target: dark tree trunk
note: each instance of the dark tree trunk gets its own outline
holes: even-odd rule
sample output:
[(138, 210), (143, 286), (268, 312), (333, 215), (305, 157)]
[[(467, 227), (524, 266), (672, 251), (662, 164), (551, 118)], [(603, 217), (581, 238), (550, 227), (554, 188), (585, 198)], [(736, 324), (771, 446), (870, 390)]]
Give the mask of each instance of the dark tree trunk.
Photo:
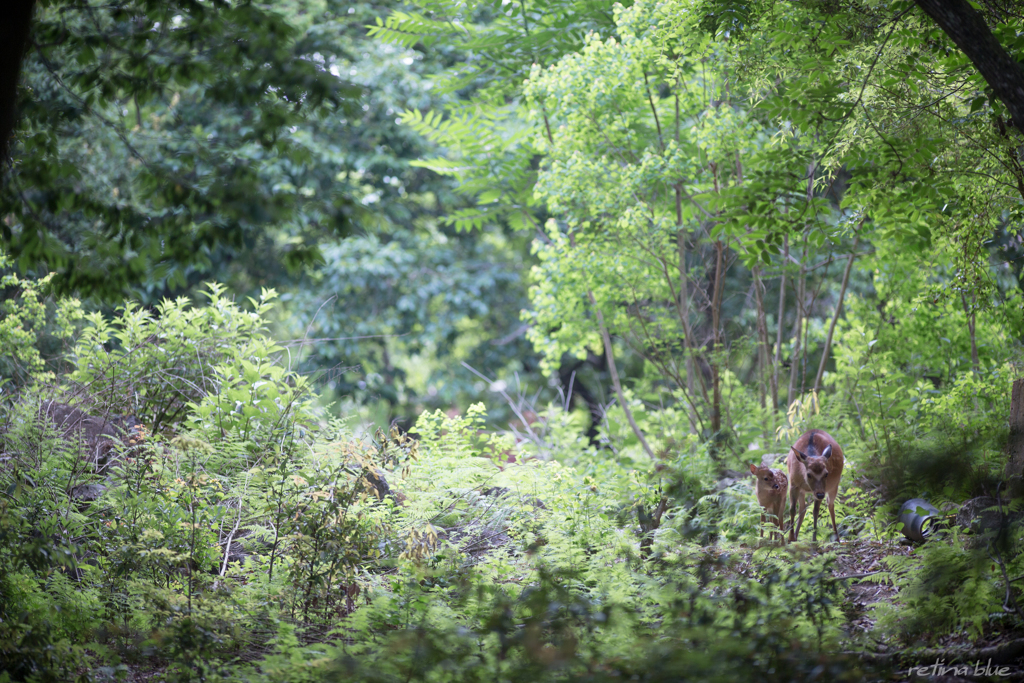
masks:
[(1010, 433), (1007, 448), (1009, 458), (1005, 472), (1006, 476), (1012, 479), (1010, 488), (1012, 494), (1016, 495), (1021, 493), (1024, 488), (1024, 483), (1020, 480), (1024, 472), (1024, 379), (1016, 379), (1013, 384), (1012, 389), (1009, 422)]
[(915, 0), (916, 4), (935, 21), (957, 46), (971, 61), (997, 96), (1007, 108), (1017, 129), (1024, 134), (1024, 67), (1012, 58), (994, 36), (980, 13), (971, 6), (967, 0)]
[(848, 284), (853, 263), (856, 257), (856, 252), (860, 236), (858, 232), (855, 238), (844, 274), (838, 299), (837, 306), (828, 330), (813, 388), (814, 393), (819, 392), (833, 337), (835, 328), (843, 307), (843, 303)]
[(591, 422), (585, 434), (591, 446), (600, 447), (599, 434), (600, 424), (604, 417), (604, 408), (599, 400), (584, 384), (579, 377), (578, 370), (582, 368), (585, 362), (577, 359), (572, 359), (567, 362), (568, 356), (565, 356), (558, 372), (561, 385), (566, 393), (567, 401), (567, 406), (571, 411), (575, 406), (575, 401), (577, 397), (583, 400), (590, 415)]
[(712, 306), (712, 347), (711, 360), (713, 395), (711, 423), (711, 428), (716, 440), (719, 440), (722, 428), (721, 415), (720, 359), (718, 355), (722, 342), (720, 334), (720, 318), (724, 277), (724, 244), (718, 240), (715, 244), (716, 253), (715, 272), (713, 281)]
[(762, 282), (760, 276), (760, 268), (756, 265), (753, 271), (753, 284), (755, 292), (757, 311), (758, 342), (757, 351), (758, 379), (761, 409), (766, 408), (766, 390), (767, 378), (771, 370), (768, 354), (770, 345), (767, 328), (766, 315), (762, 293)]
[(796, 388), (798, 375), (800, 375), (800, 358), (802, 335), (805, 312), (806, 276), (804, 261), (807, 255), (806, 239), (796, 284), (796, 302), (795, 317), (792, 335), (794, 339), (794, 349), (791, 357), (790, 376), (788, 388), (786, 410), (797, 398)]
[(9, 159), (10, 140), (17, 118), (16, 108), (17, 90), (21, 62), (28, 39), (35, 0), (8, 0), (3, 19), (0, 23), (0, 161)]
[(788, 234), (784, 238), (784, 244), (779, 295), (779, 302), (777, 322), (777, 330), (772, 375), (771, 392), (772, 396), (773, 412), (777, 412), (779, 408), (778, 399), (779, 378), (781, 363), (781, 346), (783, 337), (786, 289), (786, 270), (789, 260), (789, 245)]

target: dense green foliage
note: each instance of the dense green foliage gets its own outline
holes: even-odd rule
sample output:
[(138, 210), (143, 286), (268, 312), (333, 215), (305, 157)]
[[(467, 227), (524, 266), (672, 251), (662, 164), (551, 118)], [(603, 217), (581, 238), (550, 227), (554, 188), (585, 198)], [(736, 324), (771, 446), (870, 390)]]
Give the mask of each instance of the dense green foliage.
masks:
[(344, 226), (348, 194), (327, 189), (319, 197), (304, 183), (304, 169), (324, 162), (309, 130), (299, 125), (324, 113), (351, 110), (359, 89), (318, 66), (312, 58), (317, 47), (283, 16), (250, 3), (132, 2), (108, 3), (41, 2), (30, 36), (33, 44), (24, 67), (20, 124), (12, 154), (16, 162), (5, 176), (2, 202), (4, 243), (22, 268), (56, 269), (62, 290), (86, 289), (109, 300), (144, 282), (159, 293), (163, 282), (180, 285), (194, 268), (208, 277), (212, 264), (273, 249), (276, 259), (293, 266), (311, 261), (317, 252), (310, 236)]
[[(586, 1), (346, 3), (334, 1), (163, 3), (40, 3), (21, 87), (21, 119), (0, 200), (0, 682), (85, 680), (254, 681), (882, 680), (939, 657), (970, 662), (980, 647), (1022, 638), (1023, 488), (1006, 457), (1024, 450), (1009, 421), (1012, 385), (1021, 375), (1022, 137), (970, 61), (910, 2), (667, 0), (608, 5)], [(806, 521), (798, 543), (767, 542), (747, 468), (813, 428), (829, 431), (846, 453), (836, 509), (839, 539)], [(925, 497), (944, 512), (938, 531), (919, 547), (902, 538), (896, 510), (910, 497)], [(1021, 56), (1022, 17), (998, 3), (981, 3), (981, 14), (1008, 52)]]
[[(497, 468), (513, 442), (482, 430), (486, 413), (478, 404), (460, 418), (424, 412), (411, 439), (398, 433), (359, 437), (315, 408), (301, 378), (288, 371), (264, 330), (270, 296), (248, 313), (225, 301), (216, 287), (202, 306), (168, 302), (152, 317), (129, 305), (113, 320), (73, 313), (84, 325), (72, 354), (77, 370), (56, 383), (53, 373), (41, 373), (4, 407), (0, 572), (0, 652), (10, 680), (104, 680), (134, 671), (158, 670), (166, 680), (612, 680), (637, 674), (649, 680), (795, 680), (823, 666), (839, 681), (883, 674), (885, 667), (833, 654), (862, 644), (844, 628), (845, 584), (833, 578), (832, 565), (844, 557), (843, 547), (786, 550), (756, 544), (758, 508), (743, 480), (720, 487), (707, 444), (690, 435), (655, 464), (608, 432), (619, 456), (582, 449), (578, 426), (551, 411), (537, 438), (554, 458)], [(875, 637), (913, 645), (965, 627), (976, 639), (1015, 626), (1020, 615), (1004, 611), (1000, 581), (1024, 571), (1020, 527), (951, 534), (912, 557), (900, 552), (891, 509), (849, 485), (839, 507), (847, 545), (860, 534), (895, 553), (875, 580), (906, 585), (904, 602), (877, 605)], [(863, 426), (887, 439), (962, 446), (941, 468), (931, 463), (937, 452), (890, 451), (887, 459), (868, 458), (872, 441), (841, 425), (855, 475), (867, 474), (899, 494), (926, 486), (937, 503), (984, 489), (1001, 464), (994, 444), (978, 441), (999, 419), (1004, 388), (995, 377), (925, 399), (915, 390), (866, 411)], [(40, 398), (59, 392), (96, 413), (132, 408), (146, 429), (119, 442), (102, 462), (39, 416)], [(796, 408), (787, 417), (783, 440), (810, 426), (843, 424), (841, 402)], [(632, 519), (665, 495), (672, 503), (659, 529), (640, 535)], [(184, 376), (180, 340), (189, 340), (203, 371)], [(31, 315), (38, 305), (34, 294), (10, 310)], [(93, 501), (77, 494), (89, 485), (106, 487)], [(182, 409), (158, 414), (151, 408), (163, 401)], [(917, 410), (919, 434), (905, 418), (909, 409)], [(875, 372), (892, 366), (883, 358), (870, 364)]]

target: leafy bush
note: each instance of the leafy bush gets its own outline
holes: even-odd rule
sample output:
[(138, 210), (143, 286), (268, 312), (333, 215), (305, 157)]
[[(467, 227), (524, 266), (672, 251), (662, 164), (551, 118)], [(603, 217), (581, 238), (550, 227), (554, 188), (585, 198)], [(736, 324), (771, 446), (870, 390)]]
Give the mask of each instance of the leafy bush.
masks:
[(0, 391), (13, 389), (4, 385), (13, 380), (15, 386), (30, 384), (39, 379), (52, 379), (58, 367), (53, 364), (63, 355), (62, 345), (69, 341), (82, 314), (80, 303), (72, 298), (51, 299), (48, 295), (52, 274), (39, 279), (23, 278), (10, 271), (11, 261), (4, 252), (0, 251)]
[(67, 681), (86, 658), (82, 646), (98, 623), (97, 611), (100, 601), (97, 590), (74, 585), (72, 579), (80, 570), (80, 559), (93, 545), (90, 533), (94, 520), (80, 512), (69, 494), (77, 486), (92, 479), (78, 451), (67, 447), (54, 432), (37, 421), (34, 403), (30, 399), (5, 411), (0, 453), (5, 454), (0, 463), (0, 671), (6, 671), (16, 680)]
[[(211, 287), (210, 306), (189, 308), (184, 301), (164, 304), (158, 317), (129, 304), (112, 323), (92, 314), (75, 353), (81, 365), (73, 374), (80, 395), (95, 394), (94, 409), (134, 412), (178, 435), (169, 439), (158, 431), (141, 440), (115, 444), (107, 471), (100, 475), (74, 439), (65, 441), (39, 413), (39, 395), (25, 392), (5, 410), (0, 478), (0, 520), (4, 543), (0, 555), (0, 589), (17, 598), (6, 602), (0, 633), (7, 657), (19, 659), (18, 677), (60, 677), (86, 654), (60, 644), (94, 642), (93, 653), (114, 667), (121, 660), (138, 662), (140, 645), (169, 659), (168, 677), (173, 680), (214, 680), (225, 673), (226, 654), (239, 645), (236, 627), (245, 618), (269, 623), (282, 617), (308, 624), (331, 624), (354, 609), (366, 567), (400, 550), (390, 525), (394, 503), (383, 467), (404, 467), (415, 454), (415, 444), (399, 434), (369, 442), (355, 437), (341, 422), (320, 426), (306, 381), (281, 367), (273, 355), (279, 351), (261, 332), (272, 292), (249, 315), (222, 298), (219, 287)], [(105, 488), (94, 502), (78, 500), (75, 492), (85, 482)], [(58, 607), (69, 604), (56, 618), (37, 618), (39, 604)], [(235, 590), (236, 600), (226, 600), (226, 590)]]
[[(75, 369), (68, 377), (76, 386), (75, 394), (101, 414), (132, 414), (157, 433), (163, 429), (175, 430), (206, 397), (226, 393), (221, 402), (215, 402), (221, 420), (235, 412), (243, 422), (266, 410), (279, 397), (268, 390), (263, 396), (257, 392), (264, 374), (272, 374), (276, 388), (286, 373), (271, 361), (272, 354), (281, 351), (266, 338), (265, 319), (277, 293), (264, 289), (259, 301), (252, 300), (253, 311), (243, 311), (225, 295), (222, 285), (208, 284), (208, 304), (194, 307), (185, 298), (159, 303), (154, 313), (132, 302), (125, 305), (115, 320), (107, 320), (99, 311), (85, 316), (86, 324), (72, 353)], [(230, 429), (233, 423), (219, 427)]]

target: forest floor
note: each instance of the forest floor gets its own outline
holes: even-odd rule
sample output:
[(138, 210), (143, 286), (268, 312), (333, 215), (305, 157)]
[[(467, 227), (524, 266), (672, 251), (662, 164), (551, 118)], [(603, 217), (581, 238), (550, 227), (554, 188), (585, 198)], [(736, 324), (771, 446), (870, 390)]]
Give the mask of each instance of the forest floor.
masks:
[[(900, 590), (889, 582), (869, 581), (870, 576), (889, 570), (882, 563), (883, 558), (895, 555), (912, 555), (915, 547), (908, 542), (903, 543), (875, 541), (868, 539), (845, 537), (839, 545), (833, 542), (817, 545), (802, 541), (779, 549), (796, 557), (826, 552), (835, 552), (836, 558), (831, 570), (836, 580), (849, 581), (846, 587), (843, 611), (847, 618), (845, 629), (851, 640), (862, 641), (866, 638), (875, 640), (877, 653), (885, 653), (890, 649), (888, 645), (871, 637), (877, 623), (871, 612), (873, 605), (882, 602), (894, 603)], [(746, 552), (737, 572), (746, 576), (755, 560), (753, 552)]]
[[(899, 642), (888, 642), (878, 638), (872, 607), (882, 602), (894, 603), (899, 597), (899, 588), (886, 581), (871, 581), (870, 576), (890, 570), (882, 560), (893, 555), (912, 556), (918, 546), (907, 540), (888, 542), (859, 538), (844, 538), (841, 544), (830, 543), (815, 550), (802, 544), (789, 552), (835, 552), (837, 557), (832, 569), (835, 579), (848, 581), (842, 608), (847, 618), (845, 629), (851, 641), (860, 644), (859, 656), (894, 666), (894, 680), (918, 681), (925, 680), (952, 683), (959, 681), (1024, 681), (1024, 640), (1019, 632), (988, 632), (977, 640), (972, 640), (966, 631), (945, 634), (937, 638), (929, 648), (910, 651)], [(911, 667), (931, 667), (937, 673), (927, 675), (909, 674)], [(987, 666), (988, 673), (999, 672), (993, 675), (983, 674)]]

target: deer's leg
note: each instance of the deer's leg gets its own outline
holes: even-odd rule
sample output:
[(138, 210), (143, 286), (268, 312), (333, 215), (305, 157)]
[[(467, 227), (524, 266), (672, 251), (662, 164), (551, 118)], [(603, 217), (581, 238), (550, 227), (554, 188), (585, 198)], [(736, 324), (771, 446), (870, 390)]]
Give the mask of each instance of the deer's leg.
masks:
[(803, 491), (799, 491), (799, 516), (796, 523), (795, 532), (791, 537), (794, 541), (798, 538), (807, 509), (807, 503), (806, 496)]
[(766, 519), (766, 516), (763, 511), (760, 516), (759, 538), (763, 538), (764, 527)]
[(795, 522), (797, 503), (797, 489), (791, 489), (790, 492), (791, 501), (790, 510), (790, 542), (796, 541), (796, 533), (798, 529)]
[(829, 503), (829, 509), (833, 526), (834, 531), (836, 538), (836, 542), (839, 543), (840, 539), (838, 532), (835, 515), (834, 508), (834, 499), (830, 498)]
[(814, 503), (813, 512), (813, 541), (816, 542), (816, 538), (817, 522), (819, 514), (820, 504), (820, 500), (815, 499)]

